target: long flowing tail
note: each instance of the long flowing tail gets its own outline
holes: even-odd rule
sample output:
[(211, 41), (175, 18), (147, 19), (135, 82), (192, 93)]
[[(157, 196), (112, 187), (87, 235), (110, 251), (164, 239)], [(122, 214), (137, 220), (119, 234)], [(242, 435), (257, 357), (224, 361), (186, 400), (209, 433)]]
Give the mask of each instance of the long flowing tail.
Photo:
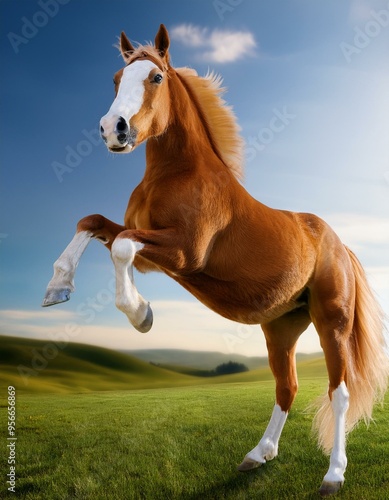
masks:
[[(373, 407), (375, 403), (382, 400), (387, 389), (389, 373), (389, 355), (388, 346), (385, 342), (384, 329), (384, 315), (373, 293), (368, 284), (365, 273), (359, 261), (352, 251), (346, 247), (348, 253), (351, 260), (355, 277), (356, 291), (355, 308), (353, 330), (348, 342), (348, 350), (349, 354), (346, 375), (346, 383), (349, 393), (349, 408), (346, 415), (346, 433), (350, 432), (362, 418), (367, 424), (371, 419)], [(325, 453), (330, 453), (333, 444), (334, 428), (334, 420), (333, 413), (328, 396), (320, 400), (321, 406), (314, 419), (313, 426), (318, 435), (319, 445)]]

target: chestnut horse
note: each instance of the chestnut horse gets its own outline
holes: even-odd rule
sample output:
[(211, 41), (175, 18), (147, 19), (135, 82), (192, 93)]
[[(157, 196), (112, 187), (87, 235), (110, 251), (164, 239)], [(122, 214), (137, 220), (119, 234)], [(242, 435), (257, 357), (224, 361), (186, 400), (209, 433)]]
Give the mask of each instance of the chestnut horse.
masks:
[(326, 223), (315, 215), (272, 209), (253, 199), (239, 182), (242, 159), (242, 142), (234, 115), (221, 97), (220, 80), (211, 74), (203, 78), (188, 68), (172, 68), (169, 59), (169, 35), (162, 24), (155, 38), (155, 45), (133, 47), (125, 34), (121, 33), (120, 50), (126, 65), (114, 75), (116, 97), (108, 112), (101, 120), (101, 134), (110, 152), (129, 152), (146, 140), (146, 166), (144, 178), (131, 195), (122, 226), (98, 214), (80, 219), (74, 238), (54, 265), (54, 275), (49, 284), (43, 307), (68, 300), (77, 264), (91, 239), (98, 239), (110, 250), (116, 273), (116, 305), (139, 331), (146, 332), (152, 327), (152, 310), (134, 285), (133, 266), (142, 271), (162, 271), (179, 283), (210, 309), (231, 320), (247, 324), (261, 324), (266, 339), (270, 365), (276, 381), (276, 402), (269, 423), (259, 444), (247, 454), (238, 468), (242, 472), (258, 467), (277, 455), (279, 438), (298, 388), (295, 361), (296, 341), (312, 321), (317, 331), (325, 357), (329, 378), (329, 391), (314, 421), (322, 448), (330, 454), (330, 464), (320, 489), (322, 496), (334, 493), (343, 485), (346, 466), (345, 437), (361, 418), (368, 420), (371, 416), (373, 404), (387, 389), (388, 367), (380, 308), (368, 286), (363, 269), (357, 259)]

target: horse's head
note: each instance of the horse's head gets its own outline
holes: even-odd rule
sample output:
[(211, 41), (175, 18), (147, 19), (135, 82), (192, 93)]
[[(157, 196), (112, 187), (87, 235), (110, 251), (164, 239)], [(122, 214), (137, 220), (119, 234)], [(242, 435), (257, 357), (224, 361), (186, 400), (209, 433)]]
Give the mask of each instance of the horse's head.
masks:
[(120, 40), (120, 50), (126, 65), (114, 75), (114, 80), (116, 96), (108, 112), (100, 121), (100, 129), (102, 137), (111, 152), (130, 152), (139, 144), (149, 137), (161, 135), (167, 127), (169, 114), (169, 102), (167, 75), (169, 64), (169, 37), (165, 26), (161, 25), (155, 39), (155, 47), (149, 46), (141, 46), (135, 49), (123, 31)]

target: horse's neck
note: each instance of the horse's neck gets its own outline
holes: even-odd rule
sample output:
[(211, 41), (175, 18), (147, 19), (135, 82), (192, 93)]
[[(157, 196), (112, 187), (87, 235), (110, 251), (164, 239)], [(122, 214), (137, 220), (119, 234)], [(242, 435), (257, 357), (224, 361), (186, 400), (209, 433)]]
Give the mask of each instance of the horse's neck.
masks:
[(165, 176), (174, 175), (183, 171), (194, 171), (201, 168), (206, 163), (209, 169), (215, 168), (220, 169), (221, 162), (214, 149), (203, 118), (199, 109), (180, 80), (175, 75), (172, 85), (171, 92), (172, 98), (170, 108), (170, 120), (167, 130), (160, 136), (148, 139), (146, 146), (146, 176)]

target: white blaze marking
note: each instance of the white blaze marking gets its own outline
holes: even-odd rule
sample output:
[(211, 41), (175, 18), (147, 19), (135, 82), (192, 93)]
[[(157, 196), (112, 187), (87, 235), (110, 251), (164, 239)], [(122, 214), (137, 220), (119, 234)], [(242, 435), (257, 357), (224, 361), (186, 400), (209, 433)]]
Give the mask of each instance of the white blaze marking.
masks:
[(101, 124), (106, 132), (106, 134), (112, 133), (116, 127), (117, 121), (120, 116), (124, 118), (128, 124), (131, 118), (139, 112), (143, 104), (144, 92), (144, 82), (153, 68), (158, 68), (154, 63), (148, 60), (137, 61), (124, 68), (117, 95), (108, 112), (101, 120)]

